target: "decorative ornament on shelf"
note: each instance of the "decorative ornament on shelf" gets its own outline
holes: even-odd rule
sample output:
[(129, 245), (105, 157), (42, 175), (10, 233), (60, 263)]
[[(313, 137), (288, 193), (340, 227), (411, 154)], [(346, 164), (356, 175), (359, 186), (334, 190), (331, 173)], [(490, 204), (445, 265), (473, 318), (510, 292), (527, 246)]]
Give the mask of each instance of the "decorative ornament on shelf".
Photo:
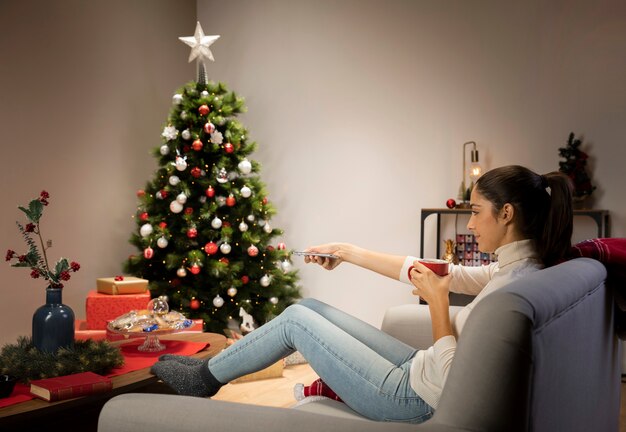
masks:
[(573, 204), (575, 208), (584, 208), (590, 206), (589, 199), (596, 187), (592, 185), (590, 177), (587, 172), (588, 154), (580, 149), (582, 143), (581, 139), (576, 138), (572, 131), (568, 138), (566, 147), (559, 148), (559, 156), (565, 160), (559, 162), (559, 170), (569, 176), (572, 181), (574, 187), (573, 198)]
[(452, 209), (454, 209), (456, 206), (456, 201), (453, 199), (451, 198), (447, 200), (446, 203), (447, 208)]
[[(475, 141), (468, 141), (463, 144), (462, 171), (462, 179), (459, 191), (458, 197), (460, 201), (457, 206), (460, 208), (469, 208), (469, 201), (474, 182), (482, 175), (482, 168), (479, 163), (479, 155)], [(469, 144), (473, 147), (470, 151), (471, 162), (469, 168), (469, 184), (465, 183), (468, 176), (466, 161), (466, 148)]]
[[(32, 328), (33, 344), (40, 351), (54, 353), (60, 348), (72, 348), (74, 343), (74, 313), (69, 306), (62, 304), (62, 293), (63, 283), (70, 280), (72, 272), (77, 272), (80, 268), (79, 262), (70, 262), (65, 258), (60, 258), (52, 268), (49, 264), (47, 250), (53, 246), (51, 240), (44, 241), (40, 228), (40, 221), (43, 214), (44, 207), (48, 205), (49, 193), (43, 190), (39, 197), (30, 201), (28, 208), (20, 206), (18, 207), (26, 216), (29, 222), (24, 226), (16, 221), (19, 230), (28, 246), (28, 251), (21, 255), (10, 249), (6, 252), (6, 261), (13, 261), (12, 267), (26, 267), (31, 269), (30, 276), (35, 279), (41, 278), (47, 281), (48, 286), (46, 290), (46, 304), (40, 307), (33, 316)], [(38, 247), (34, 235), (39, 240), (40, 248)]]

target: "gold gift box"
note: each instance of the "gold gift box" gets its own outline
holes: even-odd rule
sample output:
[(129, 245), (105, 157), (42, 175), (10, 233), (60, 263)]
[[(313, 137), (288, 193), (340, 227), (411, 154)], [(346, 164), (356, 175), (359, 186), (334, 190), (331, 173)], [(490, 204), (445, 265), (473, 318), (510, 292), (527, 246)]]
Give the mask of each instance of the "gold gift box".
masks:
[(118, 280), (114, 277), (104, 278), (98, 278), (96, 282), (97, 284), (97, 292), (103, 294), (117, 295), (130, 294), (137, 294), (145, 292), (148, 288), (148, 280), (129, 276), (124, 276), (122, 280)]

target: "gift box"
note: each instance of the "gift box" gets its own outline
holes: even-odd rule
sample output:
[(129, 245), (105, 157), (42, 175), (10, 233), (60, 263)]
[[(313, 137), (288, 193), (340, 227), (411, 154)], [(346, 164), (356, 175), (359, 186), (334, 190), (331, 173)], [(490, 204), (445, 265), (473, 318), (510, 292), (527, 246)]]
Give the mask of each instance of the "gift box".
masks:
[(150, 292), (146, 291), (142, 293), (136, 294), (112, 295), (99, 293), (95, 290), (91, 290), (86, 299), (86, 321), (88, 330), (106, 330), (107, 322), (133, 310), (138, 310), (145, 309), (150, 299)]
[(97, 292), (104, 294), (114, 295), (127, 294), (137, 294), (146, 292), (148, 288), (148, 280), (135, 277), (125, 276), (116, 276), (118, 277), (98, 278), (96, 281)]

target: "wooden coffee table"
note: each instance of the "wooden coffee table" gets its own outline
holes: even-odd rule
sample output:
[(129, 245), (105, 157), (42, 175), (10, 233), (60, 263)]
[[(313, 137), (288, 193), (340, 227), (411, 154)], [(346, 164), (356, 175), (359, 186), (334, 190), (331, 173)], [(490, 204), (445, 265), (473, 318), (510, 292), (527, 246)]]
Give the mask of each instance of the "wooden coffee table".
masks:
[[(12, 425), (24, 431), (25, 422), (29, 422), (35, 417), (46, 416), (84, 405), (104, 404), (107, 400), (119, 394), (133, 392), (157, 382), (158, 378), (150, 372), (149, 367), (110, 378), (114, 388), (109, 392), (55, 402), (49, 402), (39, 399), (34, 399), (6, 407), (0, 409), (0, 430), (4, 431), (5, 426)], [(222, 351), (226, 344), (226, 336), (214, 333), (182, 333), (180, 334), (165, 335), (158, 338), (162, 341), (173, 340), (181, 340), (193, 342), (200, 342), (210, 344), (205, 350), (191, 356), (197, 358), (210, 358)], [(121, 341), (112, 342), (113, 345), (119, 345), (133, 340), (133, 339)]]

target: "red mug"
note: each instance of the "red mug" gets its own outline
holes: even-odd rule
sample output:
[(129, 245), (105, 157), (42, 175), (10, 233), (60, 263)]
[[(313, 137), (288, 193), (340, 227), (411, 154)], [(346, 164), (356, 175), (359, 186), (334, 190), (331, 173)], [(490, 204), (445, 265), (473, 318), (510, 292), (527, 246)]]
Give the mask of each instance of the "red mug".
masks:
[[(427, 267), (431, 270), (436, 274), (440, 276), (444, 276), (448, 274), (449, 270), (449, 262), (445, 260), (439, 259), (419, 259), (418, 261), (422, 264)], [(411, 278), (410, 273), (414, 266), (410, 266), (408, 272), (408, 276), (410, 280)]]

